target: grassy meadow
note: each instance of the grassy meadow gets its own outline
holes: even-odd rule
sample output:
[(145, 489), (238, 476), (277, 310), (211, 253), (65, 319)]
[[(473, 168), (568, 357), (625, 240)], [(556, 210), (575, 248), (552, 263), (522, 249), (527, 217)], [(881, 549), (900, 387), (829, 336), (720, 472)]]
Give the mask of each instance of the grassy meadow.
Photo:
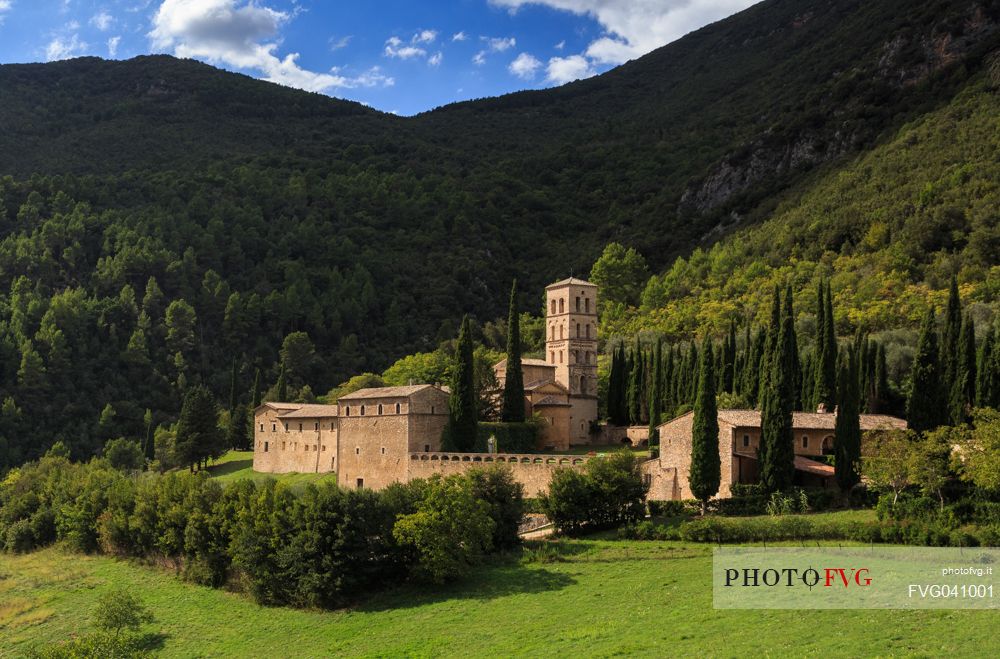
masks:
[(152, 645), (165, 657), (237, 656), (244, 657), (414, 656), (801, 656), (980, 656), (995, 644), (996, 611), (716, 611), (711, 607), (711, 546), (672, 542), (644, 542), (590, 539), (557, 541), (558, 555), (545, 562), (528, 562), (511, 556), (445, 587), (406, 586), (377, 595), (349, 610), (331, 612), (259, 607), (242, 595), (184, 583), (169, 570), (104, 557), (68, 554), (55, 547), (25, 555), (0, 554), (0, 657), (18, 657), (32, 646), (88, 631), (91, 611), (100, 593), (119, 585), (141, 596), (158, 618), (148, 629)]

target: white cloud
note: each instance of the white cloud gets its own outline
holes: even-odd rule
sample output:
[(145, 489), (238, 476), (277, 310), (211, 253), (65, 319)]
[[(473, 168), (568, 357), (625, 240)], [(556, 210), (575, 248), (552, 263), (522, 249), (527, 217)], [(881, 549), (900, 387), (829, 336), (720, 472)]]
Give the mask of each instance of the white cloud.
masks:
[(414, 43), (422, 43), (429, 44), (434, 42), (438, 35), (438, 31), (434, 30), (423, 30), (415, 34), (411, 41)]
[(502, 38), (495, 38), (481, 37), (481, 39), (487, 43), (489, 52), (502, 52), (508, 50), (516, 45), (516, 40), (514, 37)]
[(493, 4), (514, 11), (525, 5), (541, 5), (582, 15), (589, 15), (600, 23), (607, 33), (589, 44), (585, 54), (594, 63), (619, 64), (647, 53), (711, 22), (719, 20), (754, 4), (760, 0), (613, 0), (489, 0)]
[(5, 15), (11, 8), (13, 4), (12, 0), (0, 0), (0, 25), (2, 25), (5, 19)]
[(350, 35), (340, 37), (332, 37), (328, 40), (329, 46), (331, 51), (335, 51), (343, 48), (347, 46), (350, 42), (353, 37)]
[(454, 42), (462, 42), (468, 40), (468, 35), (463, 31), (454, 34), (451, 39)]
[(443, 59), (443, 53), (439, 50), (435, 55), (431, 56), (428, 60), (428, 64), (435, 67), (440, 65)]
[(80, 41), (78, 34), (74, 33), (72, 35), (66, 36), (58, 36), (54, 38), (47, 44), (45, 54), (47, 61), (56, 61), (70, 58), (80, 54), (87, 49), (87, 43)]
[(107, 39), (107, 45), (108, 53), (110, 58), (115, 58), (117, 55), (117, 51), (121, 40), (121, 36), (115, 36)]
[(528, 53), (522, 52), (511, 63), (508, 67), (509, 72), (523, 80), (530, 80), (534, 78), (538, 69), (542, 66), (542, 62), (535, 57)]
[[(259, 71), (265, 80), (310, 91), (322, 91), (344, 87), (369, 86), (364, 75), (355, 78), (303, 69), (298, 63), (299, 53), (290, 53), (280, 58), (277, 53), (280, 28), (292, 17), (287, 13), (273, 9), (252, 0), (163, 0), (153, 18), (153, 28), (148, 34), (154, 48), (172, 52), (179, 57), (199, 58), (215, 64), (221, 63), (240, 69)], [(383, 76), (381, 84), (389, 85), (388, 79)]]
[(114, 18), (104, 10), (90, 18), (89, 23), (100, 31), (107, 31), (114, 24)]
[(517, 41), (514, 37), (502, 38), (497, 38), (480, 36), (480, 40), (486, 44), (486, 47), (475, 54), (471, 60), (477, 65), (483, 65), (486, 61), (486, 54), (493, 53), (503, 52), (515, 46)]
[(423, 57), (427, 54), (425, 49), (410, 45), (404, 45), (400, 38), (393, 36), (386, 41), (384, 51), (385, 56), (400, 59), (410, 59), (416, 57)]
[(565, 40), (562, 40), (553, 46), (555, 49), (561, 51), (564, 49), (565, 45)]
[(548, 61), (546, 79), (557, 84), (561, 84), (593, 76), (596, 72), (587, 58), (581, 55), (573, 55), (566, 57), (553, 57)]

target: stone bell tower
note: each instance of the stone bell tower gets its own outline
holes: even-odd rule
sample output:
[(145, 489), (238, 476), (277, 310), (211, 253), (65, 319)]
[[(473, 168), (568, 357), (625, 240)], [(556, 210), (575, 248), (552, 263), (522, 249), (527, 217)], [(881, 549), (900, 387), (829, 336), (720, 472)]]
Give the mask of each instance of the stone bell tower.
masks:
[(576, 444), (590, 443), (589, 431), (591, 422), (596, 421), (598, 416), (597, 381), (597, 301), (598, 287), (590, 282), (572, 277), (546, 286), (546, 362), (555, 366), (555, 380), (568, 390), (571, 407), (570, 418), (570, 442)]

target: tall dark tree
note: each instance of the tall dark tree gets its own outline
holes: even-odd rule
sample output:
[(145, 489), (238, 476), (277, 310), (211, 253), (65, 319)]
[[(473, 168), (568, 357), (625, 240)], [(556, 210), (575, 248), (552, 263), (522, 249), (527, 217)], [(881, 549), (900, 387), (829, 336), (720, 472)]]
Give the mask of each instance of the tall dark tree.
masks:
[(791, 394), (793, 410), (802, 410), (801, 394), (802, 386), (802, 369), (800, 361), (799, 349), (795, 326), (795, 314), (793, 306), (793, 294), (790, 282), (786, 287), (784, 314), (791, 321), (790, 344), (788, 357), (791, 371)]
[(979, 350), (977, 364), (976, 407), (997, 407), (998, 388), (997, 373), (995, 369), (995, 363), (994, 355), (997, 349), (995, 345), (996, 341), (996, 329), (991, 325), (985, 334)]
[(280, 365), (280, 371), (276, 389), (276, 396), (278, 401), (284, 402), (288, 400), (288, 391), (286, 370), (284, 362), (283, 360)]
[(907, 405), (907, 419), (909, 428), (917, 432), (923, 432), (936, 428), (946, 420), (941, 392), (941, 371), (939, 363), (938, 338), (935, 322), (935, 313), (932, 306), (926, 314), (922, 324), (916, 352), (910, 374), (910, 393)]
[(761, 357), (761, 367), (759, 371), (758, 396), (761, 408), (763, 404), (764, 390), (768, 385), (768, 380), (771, 374), (775, 350), (781, 329), (781, 302), (780, 288), (776, 283), (774, 290), (770, 321), (766, 329), (765, 341)]
[(254, 410), (261, 404), (261, 390), (260, 386), (261, 374), (260, 368), (256, 368), (255, 375), (251, 397), (251, 405)]
[(721, 465), (719, 445), (719, 432), (714, 371), (714, 358), (710, 339), (706, 336), (703, 342), (699, 363), (698, 392), (694, 402), (691, 455), (691, 463), (689, 473), (689, 487), (694, 497), (701, 502), (701, 511), (703, 515), (707, 512), (707, 501), (718, 492), (721, 482)]
[[(794, 326), (789, 303), (780, 318), (780, 327), (773, 348), (765, 385), (762, 389), (761, 418), (761, 441), (758, 453), (758, 462), (760, 466), (760, 481), (764, 490), (769, 493), (786, 490), (792, 485), (794, 474), (794, 449), (792, 429), (792, 415), (794, 403), (794, 371), (795, 360), (792, 353), (794, 345)], [(780, 294), (776, 289), (776, 306), (780, 307)]]
[(951, 392), (956, 376), (962, 317), (962, 308), (958, 288), (957, 280), (954, 276), (950, 281), (949, 296), (945, 312), (944, 325), (939, 346), (939, 362), (942, 378), (942, 394), (944, 404), (948, 404)]
[(649, 400), (649, 415), (648, 444), (651, 446), (658, 445), (659, 441), (658, 430), (658, 426), (660, 422), (661, 410), (661, 391), (660, 391), (662, 375), (662, 340), (658, 339), (654, 351), (651, 372), (651, 382)]
[(445, 443), (450, 450), (463, 451), (473, 451), (476, 442), (478, 425), (476, 413), (477, 407), (474, 368), (474, 352), (471, 322), (468, 316), (464, 316), (457, 343), (456, 362), (453, 371), (449, 404), (449, 416), (445, 439)]
[(245, 450), (253, 445), (250, 439), (250, 431), (249, 414), (245, 405), (237, 404), (230, 413), (229, 423), (226, 430), (226, 445), (233, 450)]
[(231, 363), (230, 380), (229, 405), (228, 410), (231, 414), (238, 404), (238, 361), (234, 358)]
[(638, 338), (637, 336), (631, 363), (631, 370), (629, 375), (628, 390), (629, 423), (633, 425), (640, 424), (642, 420), (642, 416), (644, 381), (644, 355)]
[(890, 393), (888, 375), (888, 367), (884, 343), (878, 343), (875, 361), (874, 388), (873, 405), (869, 411), (873, 413), (883, 413), (888, 405)]
[(817, 406), (823, 404), (828, 411), (832, 411), (836, 403), (837, 359), (837, 349), (830, 289), (821, 282), (818, 288), (818, 320), (815, 352), (813, 404)]
[(969, 418), (969, 413), (975, 401), (976, 367), (975, 323), (967, 312), (963, 317), (958, 343), (951, 384), (949, 407), (950, 420), (952, 425), (959, 425), (966, 422)]
[(506, 373), (501, 414), (501, 421), (508, 422), (523, 422), (525, 418), (525, 397), (521, 357), (521, 346), (519, 316), (516, 299), (516, 280), (514, 280), (511, 290), (509, 308), (507, 335), (507, 350)]
[(746, 364), (744, 370), (744, 383), (742, 392), (750, 406), (756, 408), (758, 404), (761, 364), (765, 348), (766, 338), (766, 333), (762, 328), (758, 328), (755, 334), (747, 356)]
[(844, 494), (848, 493), (860, 480), (858, 468), (860, 459), (861, 445), (859, 379), (857, 365), (858, 360), (854, 351), (848, 348), (839, 363), (837, 390), (838, 394), (837, 415), (835, 422), (835, 476), (839, 487)]
[(736, 359), (736, 350), (737, 346), (736, 335), (736, 324), (734, 319), (730, 324), (729, 331), (724, 344), (722, 358), (722, 391), (729, 392), (733, 392), (734, 388)]
[(188, 465), (193, 472), (195, 465), (203, 465), (208, 458), (221, 456), (226, 448), (224, 438), (218, 426), (218, 409), (214, 398), (209, 390), (203, 386), (189, 387), (185, 395), (177, 425), (176, 436), (176, 453), (179, 463)]
[(155, 433), (154, 419), (153, 414), (151, 409), (147, 408), (144, 415), (145, 433), (143, 444), (143, 450), (145, 455), (148, 460), (154, 459), (155, 453), (154, 437)]

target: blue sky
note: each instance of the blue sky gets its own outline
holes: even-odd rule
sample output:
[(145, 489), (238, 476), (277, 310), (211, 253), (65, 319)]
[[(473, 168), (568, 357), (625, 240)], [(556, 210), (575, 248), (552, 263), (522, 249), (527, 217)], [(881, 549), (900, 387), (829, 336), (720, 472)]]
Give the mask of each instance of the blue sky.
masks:
[(751, 0), (371, 0), (360, 2), (306, 0), (0, 0), (0, 63), (50, 61), (86, 55), (123, 59), (150, 53), (167, 53), (195, 59), (279, 83), (363, 102), (384, 111), (410, 115), (452, 102), (531, 88), (551, 87), (600, 73), (755, 3)]

